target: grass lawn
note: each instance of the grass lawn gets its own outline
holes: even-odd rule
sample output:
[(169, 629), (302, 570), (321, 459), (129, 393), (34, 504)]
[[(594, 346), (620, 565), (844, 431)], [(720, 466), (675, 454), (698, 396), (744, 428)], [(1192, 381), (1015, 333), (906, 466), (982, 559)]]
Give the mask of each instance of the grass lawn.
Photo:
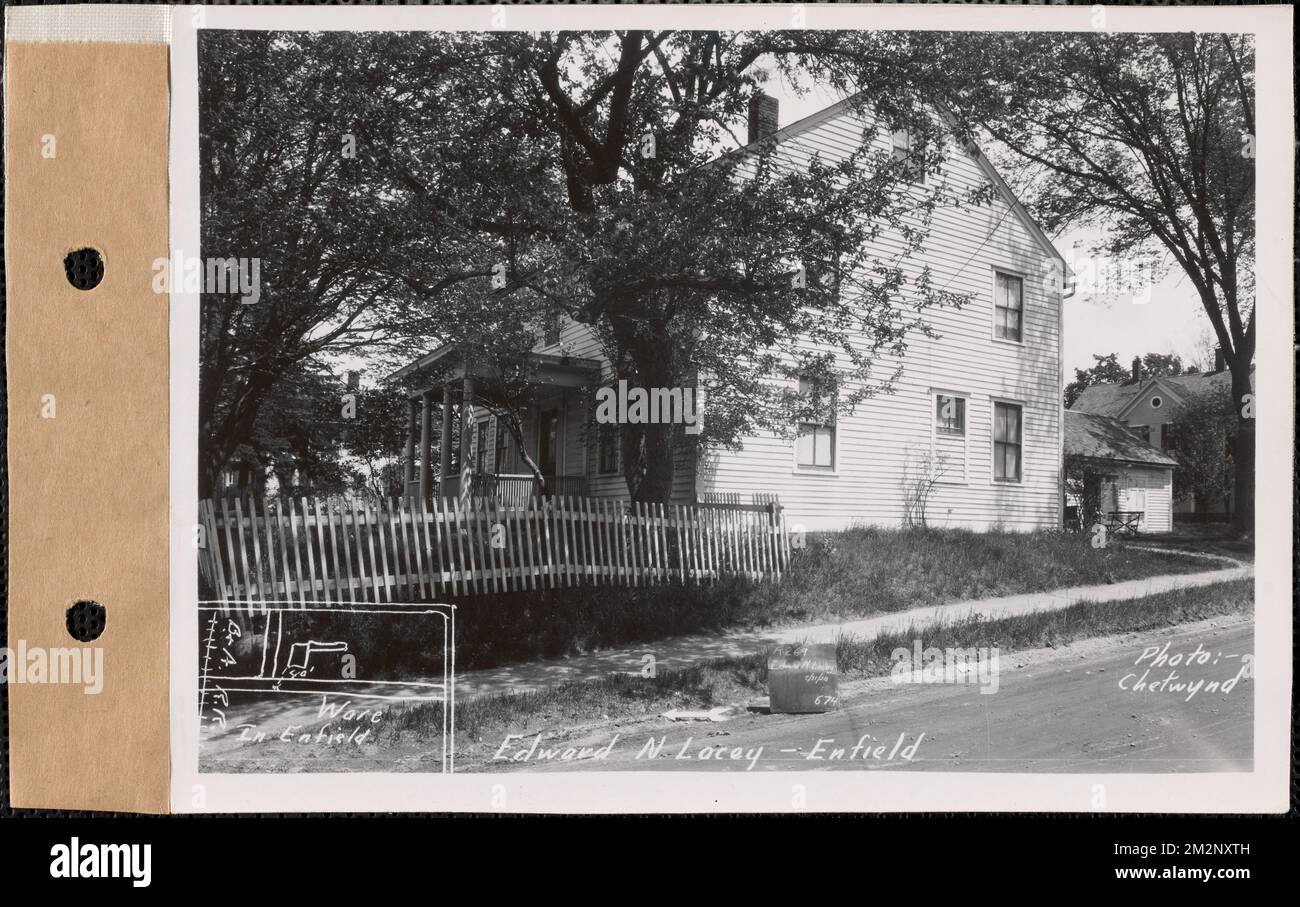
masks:
[(1135, 544), (1164, 548), (1171, 551), (1188, 551), (1223, 556), (1246, 562), (1254, 562), (1254, 541), (1252, 535), (1240, 533), (1225, 523), (1176, 523), (1173, 532), (1140, 537)]
[[(597, 681), (569, 683), (534, 693), (489, 697), (456, 704), (457, 751), (466, 751), (485, 741), (499, 741), (506, 734), (526, 734), (602, 721), (653, 716), (671, 708), (704, 709), (766, 695), (766, 655), (717, 660), (650, 678), (616, 675)], [(889, 655), (897, 648), (911, 648), (913, 638), (923, 635), (927, 647), (998, 647), (1001, 653), (1059, 645), (1086, 638), (1153, 629), (1230, 614), (1254, 612), (1253, 580), (1246, 579), (1111, 603), (1080, 603), (1063, 609), (992, 620), (971, 618), (883, 635), (870, 640), (842, 639), (837, 652), (839, 668), (845, 680), (887, 675), (893, 664)], [(433, 737), (441, 726), (441, 705), (415, 707), (395, 716), (378, 739), (383, 747), (417, 745)]]
[(765, 627), (851, 618), (924, 606), (1082, 585), (1103, 584), (1164, 574), (1199, 572), (1219, 566), (1191, 556), (1143, 551), (1113, 538), (1105, 549), (1092, 548), (1086, 535), (1060, 532), (1013, 533), (952, 530), (905, 531), (863, 528), (809, 535), (805, 549), (794, 551), (790, 570), (779, 583), (757, 583), (735, 578), (704, 586), (584, 587), (468, 597), (457, 600), (457, 670), (468, 671), (544, 657), (556, 657), (685, 634)]

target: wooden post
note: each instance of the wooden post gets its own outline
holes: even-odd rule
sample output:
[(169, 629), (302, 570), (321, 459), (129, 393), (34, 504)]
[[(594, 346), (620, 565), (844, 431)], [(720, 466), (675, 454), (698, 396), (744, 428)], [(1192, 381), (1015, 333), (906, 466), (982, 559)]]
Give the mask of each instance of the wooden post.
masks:
[(423, 391), (421, 395), (421, 423), (420, 446), (419, 489), (420, 500), (428, 501), (431, 489), (431, 418), (432, 396), (429, 391)]
[[(417, 402), (415, 398), (408, 398), (408, 420), (405, 453), (405, 464), (404, 483), (408, 485), (416, 480), (415, 453), (415, 445), (417, 429)], [(404, 488), (402, 493), (408, 493), (408, 489)]]
[(459, 497), (462, 508), (468, 510), (472, 492), (472, 484), (476, 468), (475, 462), (477, 435), (474, 413), (474, 379), (470, 370), (470, 363), (467, 355), (462, 384), (461, 425), (460, 451), (461, 455)]
[(438, 491), (438, 496), (440, 500), (446, 497), (447, 481), (451, 466), (451, 449), (450, 442), (452, 435), (452, 393), (450, 382), (443, 384), (441, 420), (440, 461), (440, 479)]

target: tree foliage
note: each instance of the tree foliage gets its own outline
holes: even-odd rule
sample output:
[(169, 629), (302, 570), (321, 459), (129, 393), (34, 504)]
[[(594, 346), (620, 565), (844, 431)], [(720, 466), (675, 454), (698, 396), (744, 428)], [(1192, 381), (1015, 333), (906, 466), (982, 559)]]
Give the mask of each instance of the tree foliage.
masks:
[(1174, 454), (1180, 465), (1174, 472), (1174, 498), (1183, 498), (1192, 493), (1199, 502), (1222, 502), (1226, 508), (1234, 489), (1235, 458), (1238, 434), (1238, 411), (1228, 387), (1221, 384), (1188, 400), (1175, 417), (1173, 424), (1177, 445)]
[[(1255, 84), (1253, 39), (1247, 35), (1182, 32), (1178, 33), (1076, 33), (1051, 35), (1011, 33), (936, 37), (936, 55), (953, 79), (946, 101), (965, 121), (978, 124), (1005, 146), (1021, 165), (1008, 167), (1040, 222), (1049, 230), (1091, 224), (1105, 231), (1100, 250), (1118, 259), (1156, 249), (1166, 254), (1196, 289), (1232, 376), (1232, 394), (1239, 407), (1248, 393), (1256, 340), (1254, 265), (1255, 245)], [(1241, 526), (1252, 520), (1254, 421), (1239, 416), (1239, 454), (1234, 481)]]
[[(925, 105), (927, 69), (905, 38), (883, 32), (624, 32), (373, 34), (205, 33), (201, 42), (205, 247), (250, 249), (267, 261), (263, 304), (242, 309), (231, 299), (205, 299), (203, 428), (210, 470), (252, 435), (259, 409), (287, 368), (324, 350), (454, 341), (499, 360), (522, 328), (558, 312), (595, 330), (618, 377), (647, 388), (709, 384), (705, 444), (728, 445), (762, 430), (787, 432), (799, 414), (822, 404), (797, 391), (796, 374), (813, 374), (846, 408), (890, 387), (910, 335), (928, 330), (922, 314), (931, 306), (961, 303), (916, 263), (934, 208), (967, 200), (938, 179), (914, 188), (909, 177), (922, 170), (935, 175), (949, 149), (943, 124)], [(775, 72), (805, 88), (814, 81), (840, 90), (880, 117), (849, 159), (794, 165), (770, 145), (742, 149), (734, 134), (752, 95)], [(666, 500), (681, 426), (633, 425), (624, 430), (624, 469), (634, 497)], [(879, 131), (903, 126), (915, 136), (913, 156), (901, 163), (872, 143)], [(868, 255), (869, 242), (889, 237), (893, 255)], [(345, 134), (355, 137), (356, 159), (338, 153)]]

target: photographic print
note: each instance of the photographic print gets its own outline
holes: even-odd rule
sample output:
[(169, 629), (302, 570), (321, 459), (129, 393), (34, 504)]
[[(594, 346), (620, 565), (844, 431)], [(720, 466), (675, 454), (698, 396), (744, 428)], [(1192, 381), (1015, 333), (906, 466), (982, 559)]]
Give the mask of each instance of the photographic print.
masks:
[(1111, 7), (1077, 11), (1070, 29), (924, 30), (819, 20), (801, 6), (735, 19), (718, 9), (635, 18), (533, 11), (496, 7), (452, 28), (314, 26), (309, 16), (194, 22), (185, 152), (197, 185), (194, 244), (159, 267), (197, 301), (182, 355), (196, 371), (195, 546), (197, 629), (187, 642), (198, 696), (197, 775), (489, 775), (510, 783), (562, 776), (913, 776), (995, 786), (998, 776), (1060, 778), (1081, 809), (1105, 809), (1110, 776), (1249, 777), (1256, 767), (1257, 70), (1254, 33), (1113, 28)]

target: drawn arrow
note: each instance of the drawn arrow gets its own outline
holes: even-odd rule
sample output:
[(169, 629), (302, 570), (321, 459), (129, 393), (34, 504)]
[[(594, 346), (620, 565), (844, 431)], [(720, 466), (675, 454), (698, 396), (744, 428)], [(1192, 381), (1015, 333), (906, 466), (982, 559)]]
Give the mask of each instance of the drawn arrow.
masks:
[(719, 722), (727, 720), (730, 709), (726, 707), (716, 707), (707, 711), (685, 711), (674, 708), (662, 714), (661, 717), (676, 721), (706, 721)]

